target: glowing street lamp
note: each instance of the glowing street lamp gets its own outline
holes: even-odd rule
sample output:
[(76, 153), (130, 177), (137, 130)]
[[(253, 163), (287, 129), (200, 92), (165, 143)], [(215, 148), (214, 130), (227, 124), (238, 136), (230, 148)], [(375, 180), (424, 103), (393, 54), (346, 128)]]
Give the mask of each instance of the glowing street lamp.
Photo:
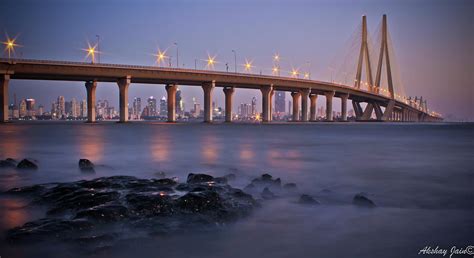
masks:
[(166, 56), (166, 49), (165, 51), (161, 51), (159, 48), (156, 55), (155, 53), (154, 55), (156, 58), (156, 64), (157, 62), (158, 66), (161, 66), (162, 63), (164, 63), (166, 58), (168, 58), (168, 56)]
[(91, 59), (92, 64), (96, 63), (95, 62), (95, 56), (98, 52), (96, 48), (97, 48), (97, 45), (95, 45), (91, 46), (89, 42), (88, 44), (88, 48), (87, 49), (83, 49), (86, 53), (87, 51), (86, 59), (90, 57)]
[(299, 73), (297, 69), (292, 69), (291, 73), (291, 77), (296, 78), (298, 77)]
[(309, 79), (310, 77), (308, 72), (305, 72), (304, 75), (304, 79)]
[(4, 42), (1, 43), (5, 45), (4, 49), (5, 50), (3, 51), (8, 53), (8, 58), (11, 59), (12, 53), (14, 56), (15, 52), (15, 47), (20, 47), (20, 45), (16, 44), (16, 37), (12, 39), (7, 35), (6, 36), (7, 40)]
[(246, 59), (244, 66), (246, 72), (251, 72), (251, 70), (253, 66), (252, 65), (252, 61), (249, 61)]
[(272, 69), (272, 74), (275, 75), (279, 75), (279, 70), (278, 66), (274, 66)]
[(214, 70), (214, 65), (218, 62), (214, 59), (216, 59), (216, 56), (210, 56), (208, 53), (208, 59), (206, 60), (207, 64), (207, 66), (206, 67), (212, 70)]

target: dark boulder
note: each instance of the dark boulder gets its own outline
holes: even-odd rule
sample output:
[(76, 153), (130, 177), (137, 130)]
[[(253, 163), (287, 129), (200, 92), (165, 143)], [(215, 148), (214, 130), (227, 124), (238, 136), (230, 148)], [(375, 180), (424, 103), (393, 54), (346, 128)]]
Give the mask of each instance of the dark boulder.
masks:
[(125, 196), (129, 209), (131, 215), (139, 217), (143, 217), (163, 215), (169, 215), (173, 214), (174, 210), (174, 205), (172, 197), (165, 193), (161, 192), (157, 194), (134, 193), (130, 193)]
[(103, 205), (79, 211), (74, 218), (77, 219), (86, 218), (91, 220), (104, 221), (108, 222), (113, 221), (117, 221), (122, 220), (128, 217), (128, 209), (121, 205), (114, 204), (110, 205)]
[(78, 164), (80, 169), (80, 170), (85, 171), (93, 172), (95, 167), (93, 163), (90, 160), (86, 159), (80, 159)]
[(375, 203), (363, 194), (361, 193), (357, 194), (356, 194), (353, 199), (353, 204), (362, 207), (369, 207), (369, 208), (377, 206), (375, 204)]
[(197, 213), (205, 211), (217, 211), (222, 208), (222, 201), (220, 196), (217, 192), (211, 191), (202, 191), (200, 192), (194, 192), (188, 193), (182, 197), (178, 198), (177, 203), (176, 202), (177, 207), (184, 211), (189, 212), (195, 212)]
[(225, 178), (229, 181), (235, 180), (236, 179), (236, 175), (232, 173), (228, 174), (223, 177)]
[(276, 195), (267, 188), (269, 187), (265, 187), (262, 192), (261, 195), (262, 198), (267, 200), (276, 198)]
[(187, 183), (190, 184), (198, 184), (205, 183), (214, 182), (214, 177), (206, 174), (196, 174), (190, 173), (187, 178)]
[(28, 159), (24, 159), (19, 162), (21, 163), (18, 163), (17, 168), (22, 169), (38, 169), (38, 166), (35, 161)]
[(13, 159), (12, 158), (8, 158), (5, 160), (0, 160), (0, 168), (6, 168), (11, 167), (13, 168), (17, 166), (17, 162)]
[(305, 204), (309, 204), (311, 205), (318, 204), (320, 203), (311, 196), (306, 194), (302, 194), (299, 199), (298, 202), (298, 203)]

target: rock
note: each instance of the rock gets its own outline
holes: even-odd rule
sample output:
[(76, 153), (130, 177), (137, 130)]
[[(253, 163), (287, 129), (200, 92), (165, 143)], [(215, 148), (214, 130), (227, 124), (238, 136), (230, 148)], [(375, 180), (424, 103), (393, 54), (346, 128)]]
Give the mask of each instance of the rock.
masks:
[(267, 200), (276, 198), (275, 194), (268, 189), (268, 187), (265, 187), (261, 194), (262, 198)]
[(80, 169), (80, 170), (84, 171), (88, 171), (93, 172), (94, 170), (94, 165), (90, 160), (86, 159), (80, 159), (78, 164)]
[(299, 199), (298, 202), (299, 203), (304, 204), (308, 204), (315, 205), (313, 204), (318, 204), (320, 203), (311, 196), (306, 194), (302, 194)]
[(12, 241), (39, 240), (44, 238), (49, 239), (56, 238), (61, 240), (68, 236), (70, 232), (76, 232), (81, 231), (88, 230), (93, 228), (93, 224), (85, 220), (69, 220), (54, 218), (44, 218), (31, 222), (27, 222), (22, 226), (11, 229), (7, 231), (7, 240)]
[(12, 241), (27, 239), (35, 240), (51, 240), (51, 234), (59, 240), (74, 240), (86, 236), (87, 242), (90, 236), (98, 232), (88, 230), (94, 228), (101, 229), (100, 235), (114, 233), (106, 231), (128, 226), (133, 227), (138, 227), (150, 234), (166, 234), (188, 230), (193, 227), (208, 229), (213, 226), (223, 223), (228, 223), (247, 215), (259, 205), (253, 197), (239, 189), (234, 188), (225, 183), (216, 183), (212, 176), (201, 174), (190, 174), (188, 178), (190, 183), (184, 183), (178, 184), (175, 180), (167, 178), (159, 179), (141, 179), (129, 176), (114, 176), (64, 183), (51, 183), (11, 189), (6, 193), (13, 194), (31, 193), (33, 197), (32, 205), (46, 205), (48, 209), (45, 218), (27, 223), (8, 232), (7, 237)]
[(22, 169), (38, 169), (38, 166), (35, 161), (33, 161), (28, 159), (24, 159), (19, 162), (21, 163), (18, 163), (17, 168)]
[(13, 167), (13, 168), (17, 166), (17, 162), (13, 159), (12, 158), (8, 158), (5, 160), (0, 160), (0, 168), (4, 168)]
[(190, 173), (187, 178), (187, 183), (190, 184), (196, 184), (205, 183), (214, 182), (214, 177), (206, 174), (196, 174)]
[(356, 194), (353, 199), (353, 204), (362, 207), (374, 207), (376, 206), (374, 202), (367, 197), (362, 193), (358, 193), (360, 194)]

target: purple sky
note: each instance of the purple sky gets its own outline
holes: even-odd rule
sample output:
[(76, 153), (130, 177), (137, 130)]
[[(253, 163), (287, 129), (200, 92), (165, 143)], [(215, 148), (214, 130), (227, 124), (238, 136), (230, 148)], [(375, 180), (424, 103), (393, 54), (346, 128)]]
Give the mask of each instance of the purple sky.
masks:
[[(217, 55), (218, 65), (216, 70), (224, 70), (227, 61), (233, 70), (233, 48), (237, 51), (238, 64), (244, 63), (246, 58), (253, 60), (255, 74), (261, 69), (267, 74), (272, 65), (272, 55), (277, 51), (282, 57), (282, 69), (289, 70), (292, 66), (303, 67), (310, 61), (312, 78), (320, 80), (330, 80), (328, 69), (335, 57), (344, 52), (344, 44), (356, 30), (362, 15), (368, 15), (369, 30), (374, 31), (380, 22), (382, 14), (386, 13), (401, 75), (407, 95), (421, 95), (428, 100), (428, 107), (447, 116), (453, 114), (459, 119), (474, 120), (474, 94), (473, 90), (474, 62), (474, 1), (426, 1), (384, 0), (362, 1), (301, 1), (297, 0), (277, 1), (176, 0), (172, 1), (114, 1), (4, 0), (0, 2), (0, 28), (12, 36), (19, 35), (18, 43), (24, 46), (16, 52), (25, 58), (82, 61), (85, 55), (81, 49), (86, 47), (86, 41), (95, 41), (97, 33), (101, 38), (101, 62), (131, 64), (154, 65), (153, 55), (157, 48), (169, 48), (168, 55), (177, 56), (173, 42), (178, 42), (180, 65), (194, 69), (194, 59), (206, 59), (207, 53)], [(10, 98), (16, 93), (18, 99), (32, 97), (49, 109), (51, 102), (59, 95), (81, 99), (85, 98), (84, 83), (36, 81), (11, 81)], [(164, 87), (157, 85), (131, 85), (130, 98), (151, 96), (160, 97), (165, 94)], [(117, 85), (101, 83), (98, 89), (98, 99), (107, 98), (116, 106), (118, 101)], [(189, 110), (192, 97), (202, 102), (202, 91), (199, 87), (182, 87), (183, 96)], [(235, 103), (249, 102), (252, 96), (261, 97), (258, 91), (237, 89)], [(222, 90), (217, 88), (214, 95), (217, 103), (222, 106), (224, 100)], [(205, 62), (199, 61), (198, 66), (203, 67)]]

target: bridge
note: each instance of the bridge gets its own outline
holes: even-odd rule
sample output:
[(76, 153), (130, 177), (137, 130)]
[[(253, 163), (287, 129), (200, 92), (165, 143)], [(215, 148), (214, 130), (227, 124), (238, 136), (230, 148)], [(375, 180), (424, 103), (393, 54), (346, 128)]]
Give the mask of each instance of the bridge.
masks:
[[(99, 82), (116, 82), (118, 86), (119, 96), (120, 122), (128, 122), (128, 89), (132, 83), (149, 84), (165, 84), (167, 93), (168, 115), (168, 122), (176, 122), (176, 93), (178, 85), (185, 85), (202, 87), (204, 96), (204, 122), (212, 122), (212, 92), (217, 87), (222, 87), (225, 95), (225, 122), (232, 122), (232, 100), (235, 89), (241, 88), (256, 89), (261, 91), (262, 102), (262, 122), (271, 122), (274, 91), (287, 91), (291, 92), (293, 107), (292, 121), (299, 121), (303, 122), (316, 121), (316, 103), (319, 95), (324, 95), (326, 102), (326, 121), (333, 121), (333, 97), (341, 98), (341, 121), (347, 121), (347, 102), (351, 100), (357, 121), (391, 121), (418, 122), (439, 121), (443, 118), (429, 111), (425, 101), (421, 98), (409, 99), (401, 98), (395, 93), (393, 84), (387, 34), (387, 20), (384, 14), (382, 25), (382, 38), (376, 76), (373, 81), (370, 60), (366, 17), (363, 15), (360, 51), (353, 85), (287, 77), (190, 69), (111, 64), (19, 59), (0, 59), (0, 122), (8, 122), (8, 87), (9, 81), (14, 79), (76, 81), (84, 81), (87, 94), (87, 122), (95, 122), (96, 89)], [(388, 91), (384, 91), (380, 86), (383, 61), (385, 62)], [(365, 62), (367, 77), (365, 84), (367, 88), (363, 89), (362, 70)]]

